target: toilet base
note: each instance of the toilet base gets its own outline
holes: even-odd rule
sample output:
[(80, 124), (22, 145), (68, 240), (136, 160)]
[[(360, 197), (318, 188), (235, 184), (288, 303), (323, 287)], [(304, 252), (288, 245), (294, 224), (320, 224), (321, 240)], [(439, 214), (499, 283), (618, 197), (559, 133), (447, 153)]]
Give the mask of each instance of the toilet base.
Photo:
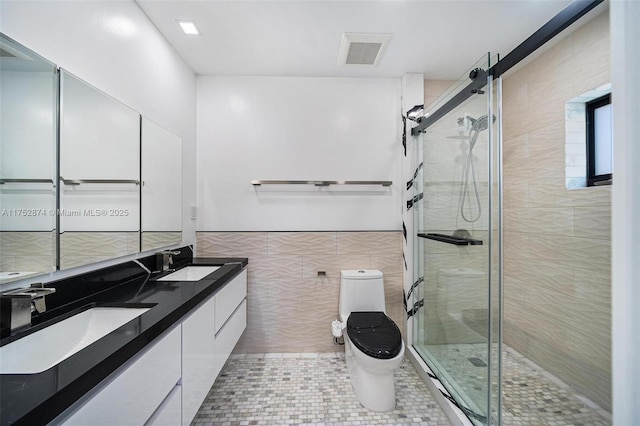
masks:
[(396, 404), (394, 372), (399, 366), (404, 355), (404, 343), (400, 353), (395, 357), (391, 359), (375, 359), (363, 353), (353, 346), (352, 342), (346, 336), (345, 341), (345, 355), (352, 386), (359, 401), (364, 407), (370, 410), (380, 412), (393, 410)]

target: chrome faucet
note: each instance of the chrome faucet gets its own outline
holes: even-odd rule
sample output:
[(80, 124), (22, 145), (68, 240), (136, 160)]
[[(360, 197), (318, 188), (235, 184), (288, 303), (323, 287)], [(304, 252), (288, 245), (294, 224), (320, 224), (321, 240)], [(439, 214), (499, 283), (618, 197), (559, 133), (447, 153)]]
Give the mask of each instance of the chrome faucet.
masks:
[(32, 313), (42, 313), (46, 311), (46, 307), (45, 296), (56, 292), (55, 288), (45, 288), (42, 283), (36, 283), (27, 288), (14, 289), (6, 292), (0, 293), (0, 299), (1, 307), (0, 311), (1, 323), (1, 328), (12, 332), (23, 327), (31, 326)]
[(177, 256), (181, 253), (180, 250), (164, 250), (156, 253), (156, 267), (158, 268), (158, 272), (162, 272), (170, 270), (174, 263), (173, 256)]

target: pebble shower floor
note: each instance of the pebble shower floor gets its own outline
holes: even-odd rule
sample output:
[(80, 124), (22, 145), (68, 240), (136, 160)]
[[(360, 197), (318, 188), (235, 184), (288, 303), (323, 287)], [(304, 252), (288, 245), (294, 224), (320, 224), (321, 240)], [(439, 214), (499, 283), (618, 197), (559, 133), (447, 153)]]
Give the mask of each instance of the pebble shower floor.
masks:
[(273, 354), (233, 355), (226, 364), (193, 421), (193, 425), (417, 425), (439, 426), (452, 425), (437, 404), (411, 364), (406, 358), (396, 373), (396, 408), (390, 412), (378, 413), (365, 409), (358, 402), (351, 386), (343, 353), (321, 354)]

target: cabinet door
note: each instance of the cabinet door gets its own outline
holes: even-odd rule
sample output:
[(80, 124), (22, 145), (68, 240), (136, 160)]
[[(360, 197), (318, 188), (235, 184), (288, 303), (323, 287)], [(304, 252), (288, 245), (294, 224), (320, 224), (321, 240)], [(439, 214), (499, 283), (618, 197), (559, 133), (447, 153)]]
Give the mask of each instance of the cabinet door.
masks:
[(215, 305), (214, 298), (211, 297), (196, 309), (182, 324), (183, 339), (182, 344), (182, 425), (189, 425), (205, 398), (215, 379), (214, 356), (214, 310)]
[(181, 413), (182, 409), (181, 398), (181, 386), (177, 384), (162, 404), (145, 425), (146, 426), (176, 426), (181, 424)]
[(243, 300), (241, 304), (226, 322), (219, 332), (215, 335), (215, 377), (217, 377), (241, 336), (246, 327), (246, 300)]
[(222, 327), (246, 296), (247, 292), (247, 270), (245, 269), (239, 274), (233, 280), (224, 286), (215, 296), (216, 309), (215, 314), (215, 333), (218, 333)]
[(181, 332), (180, 327), (176, 327), (146, 351), (108, 383), (86, 402), (78, 408), (67, 418), (62, 422), (65, 426), (70, 425), (86, 426), (143, 425), (152, 415), (175, 386), (180, 379), (180, 348)]

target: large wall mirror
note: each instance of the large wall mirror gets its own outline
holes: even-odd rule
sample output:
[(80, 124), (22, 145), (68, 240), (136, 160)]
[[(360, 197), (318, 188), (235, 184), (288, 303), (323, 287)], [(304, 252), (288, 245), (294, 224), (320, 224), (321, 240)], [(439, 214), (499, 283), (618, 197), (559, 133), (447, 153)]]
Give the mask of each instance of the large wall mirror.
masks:
[(56, 136), (57, 72), (56, 66), (0, 33), (0, 284), (54, 271), (56, 267)]
[(61, 69), (60, 150), (60, 268), (64, 269), (139, 252), (140, 235), (140, 117), (137, 112)]
[(0, 33), (0, 284), (52, 272), (182, 243), (182, 142), (180, 138), (127, 106)]
[(182, 235), (182, 140), (154, 122), (142, 117), (141, 144), (141, 167), (142, 185), (141, 192), (142, 220), (141, 249), (144, 251), (181, 243)]

